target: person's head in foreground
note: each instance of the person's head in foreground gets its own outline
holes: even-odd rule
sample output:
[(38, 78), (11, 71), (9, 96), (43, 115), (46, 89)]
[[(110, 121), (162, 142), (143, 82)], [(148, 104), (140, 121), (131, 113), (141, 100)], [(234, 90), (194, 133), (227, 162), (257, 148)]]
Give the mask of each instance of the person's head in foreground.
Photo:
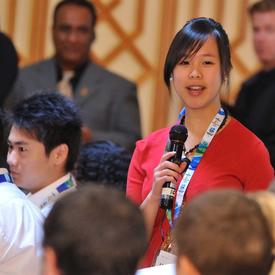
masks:
[[(260, 206), (262, 211), (265, 216), (270, 227), (270, 229), (273, 239), (273, 243), (272, 241), (273, 247), (272, 252), (274, 258), (275, 252), (275, 194), (271, 191), (259, 191), (261, 192), (250, 193), (249, 192), (248, 197), (254, 199)], [(270, 275), (275, 275), (275, 262), (273, 257), (273, 265), (271, 270)]]
[(44, 228), (45, 234), (43, 245), (45, 250), (45, 262), (44, 275), (88, 275), (95, 274), (100, 275), (112, 275), (135, 274), (139, 260), (144, 254), (147, 242), (147, 238), (142, 214), (137, 206), (127, 200), (123, 194), (117, 191), (101, 186), (85, 186), (76, 191), (69, 194), (57, 201), (45, 222)]
[(176, 224), (175, 235), (178, 251), (177, 270), (177, 274), (192, 275), (263, 275), (268, 274), (271, 267), (272, 259), (272, 239), (267, 222), (258, 204), (254, 201), (246, 197), (243, 193), (227, 189), (205, 192), (193, 200), (184, 208), (182, 214)]
[(115, 187), (119, 190), (125, 192), (126, 187), (127, 175), (129, 165), (131, 158), (130, 153), (124, 148), (120, 146), (109, 141), (93, 141), (95, 142), (88, 143), (81, 146), (77, 163), (76, 167), (75, 176), (78, 183), (94, 183), (92, 182), (100, 183), (107, 186), (111, 186)]

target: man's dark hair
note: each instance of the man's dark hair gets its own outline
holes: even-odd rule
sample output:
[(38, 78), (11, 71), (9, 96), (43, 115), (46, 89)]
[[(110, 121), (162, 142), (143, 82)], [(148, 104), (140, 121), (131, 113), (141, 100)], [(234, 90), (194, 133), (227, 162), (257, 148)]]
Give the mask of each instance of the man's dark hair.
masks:
[(81, 146), (79, 156), (76, 167), (76, 171), (75, 175), (77, 180), (79, 183), (94, 182), (112, 186), (124, 192), (126, 188), (127, 174), (131, 157), (130, 153), (125, 149), (109, 141), (95, 141)]
[(121, 192), (101, 186), (85, 186), (76, 191), (69, 194), (57, 201), (46, 220), (44, 225), (45, 233), (43, 245), (53, 249), (57, 258), (57, 266), (63, 275), (89, 275), (93, 274), (108, 275), (135, 274), (138, 262), (143, 255), (146, 249), (147, 239), (143, 217), (139, 208), (127, 199)]
[(255, 3), (249, 7), (248, 11), (251, 17), (254, 13), (266, 12), (275, 11), (275, 0), (262, 0)]
[(199, 18), (195, 18), (187, 22), (183, 27), (176, 35), (173, 40), (167, 54), (164, 67), (164, 79), (166, 84), (169, 89), (170, 87), (170, 78), (176, 65), (184, 58), (187, 58), (196, 54), (200, 49), (209, 37), (213, 37), (217, 43), (218, 50), (220, 59), (221, 71), (221, 78), (223, 82), (228, 81), (229, 75), (232, 67), (229, 40), (227, 35), (221, 24), (210, 18), (200, 17)]
[(69, 99), (56, 92), (48, 92), (46, 93), (38, 93), (31, 96), (18, 103), (11, 111), (8, 115), (8, 120), (10, 125), (25, 131), (27, 134), (36, 139), (44, 145), (46, 154), (49, 155), (52, 150), (59, 145), (64, 144), (68, 145), (68, 155), (65, 167), (64, 168), (67, 173), (72, 170), (77, 159), (81, 140), (81, 119), (78, 110), (73, 102)]
[(204, 193), (193, 200), (185, 207), (176, 225), (175, 234), (179, 257), (185, 255), (201, 274), (208, 275), (268, 275), (272, 261), (272, 239), (267, 222), (258, 204), (248, 198), (241, 192), (230, 190), (217, 190)]
[(96, 10), (94, 5), (91, 1), (81, 0), (61, 0), (56, 6), (54, 10), (53, 19), (53, 23), (55, 24), (58, 11), (64, 6), (69, 5), (74, 5), (86, 8), (88, 9), (91, 15), (92, 23), (92, 28), (94, 28), (96, 24), (97, 20), (97, 15)]

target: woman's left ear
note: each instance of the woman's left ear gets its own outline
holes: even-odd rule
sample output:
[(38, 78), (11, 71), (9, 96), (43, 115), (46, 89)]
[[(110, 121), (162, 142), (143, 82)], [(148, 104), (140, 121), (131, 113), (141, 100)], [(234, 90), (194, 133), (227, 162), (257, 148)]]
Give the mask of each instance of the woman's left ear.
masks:
[(54, 163), (57, 165), (63, 164), (67, 160), (69, 149), (67, 144), (61, 144), (54, 148), (53, 151)]

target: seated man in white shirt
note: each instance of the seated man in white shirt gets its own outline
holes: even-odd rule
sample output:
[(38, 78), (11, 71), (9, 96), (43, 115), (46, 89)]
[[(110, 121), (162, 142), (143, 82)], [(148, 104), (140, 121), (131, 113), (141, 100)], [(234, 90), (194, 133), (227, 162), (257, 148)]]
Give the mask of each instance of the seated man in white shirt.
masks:
[(178, 250), (177, 269), (177, 275), (222, 275), (268, 275), (273, 261), (272, 248), (272, 237), (266, 220), (258, 204), (248, 198), (241, 192), (225, 189), (227, 190), (217, 190), (204, 193), (193, 200), (184, 208), (175, 226), (175, 238)]
[(57, 201), (49, 215), (46, 219), (44, 227), (45, 231), (45, 235), (43, 244), (45, 249), (45, 262), (43, 275), (85, 275), (89, 274), (112, 275), (134, 275), (139, 261), (145, 252), (147, 241), (147, 237), (143, 217), (139, 208), (126, 198), (124, 194), (115, 190), (105, 188), (102, 186), (86, 186), (81, 188), (77, 191), (69, 194)]
[(12, 177), (16, 185), (26, 190), (29, 194), (29, 199), (41, 210), (43, 215), (47, 216), (54, 202), (65, 193), (75, 189), (76, 185), (70, 173), (74, 167), (78, 154), (81, 138), (81, 121), (79, 113), (73, 102), (58, 93), (55, 92), (51, 93), (46, 93), (36, 94), (24, 100), (15, 106), (11, 111), (9, 118), (11, 129), (8, 138), (8, 148), (7, 162), (9, 166)]
[(23, 274), (34, 275), (40, 274), (41, 264), (42, 259), (41, 242), (43, 235), (43, 218), (38, 208), (29, 201), (24, 193), (12, 183), (9, 175), (6, 169), (0, 167), (0, 274), (6, 274), (19, 275)]

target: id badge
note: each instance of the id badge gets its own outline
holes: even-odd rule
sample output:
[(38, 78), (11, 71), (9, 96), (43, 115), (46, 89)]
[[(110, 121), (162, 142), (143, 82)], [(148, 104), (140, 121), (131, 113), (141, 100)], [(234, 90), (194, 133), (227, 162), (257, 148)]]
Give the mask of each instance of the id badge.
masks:
[(170, 264), (177, 262), (176, 261), (176, 255), (173, 254), (163, 250), (160, 250), (159, 255), (157, 257), (155, 264), (155, 266)]

